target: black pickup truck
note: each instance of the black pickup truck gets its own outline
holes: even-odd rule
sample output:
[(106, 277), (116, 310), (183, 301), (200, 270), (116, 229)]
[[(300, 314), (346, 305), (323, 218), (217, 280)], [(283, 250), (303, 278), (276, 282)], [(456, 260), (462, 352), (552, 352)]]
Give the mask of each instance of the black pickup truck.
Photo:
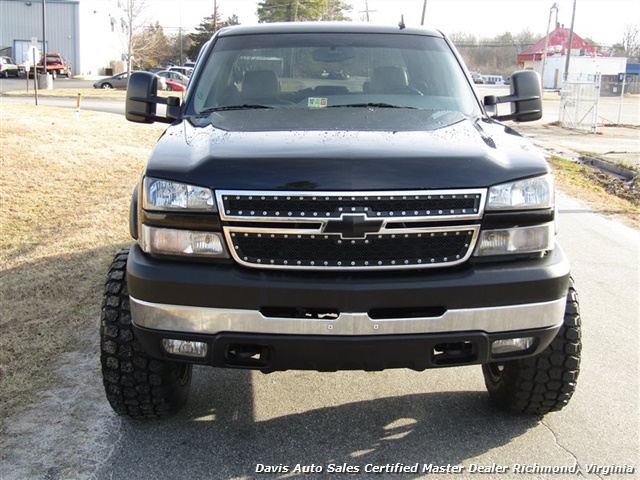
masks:
[[(534, 146), (500, 121), (528, 121), (540, 119), (542, 102), (538, 75), (530, 70), (513, 73), (510, 96), (477, 98), (470, 75), (452, 44), (439, 30), (346, 23), (298, 23), (232, 27), (218, 31), (200, 53), (184, 100), (157, 96), (157, 79), (146, 73), (133, 73), (127, 89), (126, 117), (132, 122), (170, 124), (156, 145), (131, 199), (130, 228), (134, 243), (116, 255), (107, 279), (100, 330), (102, 370), (107, 399), (118, 414), (134, 417), (158, 417), (177, 411), (186, 401), (194, 364), (269, 372), (293, 369), (325, 371), (403, 368), (416, 369), (481, 364), (490, 398), (502, 409), (539, 415), (564, 408), (575, 390), (581, 348), (578, 303), (565, 254), (555, 242), (554, 182), (548, 165)], [(497, 111), (500, 103), (511, 104), (508, 112)], [(157, 104), (167, 105), (160, 116)]]

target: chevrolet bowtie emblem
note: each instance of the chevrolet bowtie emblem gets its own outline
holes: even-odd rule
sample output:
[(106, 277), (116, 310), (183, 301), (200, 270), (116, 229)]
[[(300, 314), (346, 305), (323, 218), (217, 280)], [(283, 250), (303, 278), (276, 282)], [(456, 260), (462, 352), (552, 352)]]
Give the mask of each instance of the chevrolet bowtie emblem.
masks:
[(342, 239), (361, 239), (365, 238), (367, 234), (379, 232), (383, 222), (382, 220), (368, 220), (365, 214), (345, 214), (336, 220), (329, 220), (326, 225), (323, 233), (339, 233)]

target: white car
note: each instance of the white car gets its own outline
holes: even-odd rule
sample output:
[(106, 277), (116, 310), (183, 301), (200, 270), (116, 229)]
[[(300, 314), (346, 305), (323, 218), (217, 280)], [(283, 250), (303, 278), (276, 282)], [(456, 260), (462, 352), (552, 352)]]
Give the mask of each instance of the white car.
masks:
[(193, 68), (191, 67), (178, 66), (174, 66), (167, 69), (170, 71), (177, 72), (182, 74), (190, 78), (192, 73), (193, 73)]
[(156, 72), (156, 76), (157, 75), (167, 80), (171, 80), (181, 84), (185, 86), (189, 83), (189, 77), (176, 71), (166, 70), (163, 71)]
[(7, 78), (11, 76), (19, 77), (19, 68), (11, 58), (7, 56), (0, 56), (0, 73), (2, 77)]

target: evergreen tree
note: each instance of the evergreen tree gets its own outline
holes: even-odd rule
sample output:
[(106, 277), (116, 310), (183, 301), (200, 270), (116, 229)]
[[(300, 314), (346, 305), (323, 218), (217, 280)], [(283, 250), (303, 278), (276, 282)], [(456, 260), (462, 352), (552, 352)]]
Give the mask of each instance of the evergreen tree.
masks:
[(316, 21), (349, 20), (346, 13), (352, 8), (342, 0), (264, 0), (258, 3), (257, 15), (260, 23), (283, 22), (308, 21)]
[(239, 24), (238, 18), (235, 14), (228, 17), (226, 21), (222, 21), (219, 12), (214, 13), (216, 14), (204, 18), (196, 29), (196, 33), (189, 34), (189, 38), (191, 43), (187, 51), (188, 57), (194, 61), (197, 57), (199, 52), (202, 47), (213, 35), (216, 31), (224, 27)]

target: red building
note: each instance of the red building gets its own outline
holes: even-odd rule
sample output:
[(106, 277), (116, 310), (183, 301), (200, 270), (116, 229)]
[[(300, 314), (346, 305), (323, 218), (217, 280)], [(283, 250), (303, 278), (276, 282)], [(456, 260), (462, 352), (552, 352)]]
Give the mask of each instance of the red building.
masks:
[[(569, 43), (570, 29), (560, 27), (549, 33), (549, 37), (547, 49), (547, 56), (562, 56), (566, 55)], [(520, 68), (525, 68), (525, 62), (538, 62), (542, 60), (545, 48), (545, 36), (516, 56)], [(593, 57), (602, 56), (594, 47), (584, 40), (574, 32), (572, 42), (572, 56), (589, 56)]]

